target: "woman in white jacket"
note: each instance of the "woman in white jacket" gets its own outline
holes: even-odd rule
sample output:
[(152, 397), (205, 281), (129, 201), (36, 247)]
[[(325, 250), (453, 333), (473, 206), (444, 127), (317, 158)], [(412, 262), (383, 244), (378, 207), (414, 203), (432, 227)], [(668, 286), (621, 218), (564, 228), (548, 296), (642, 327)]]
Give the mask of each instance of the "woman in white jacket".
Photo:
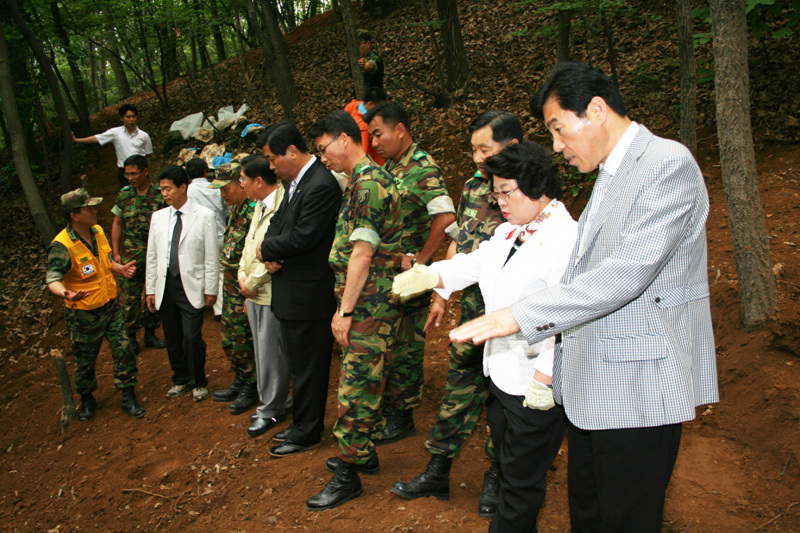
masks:
[[(577, 237), (577, 225), (561, 202), (562, 184), (549, 151), (535, 143), (524, 141), (510, 146), (485, 161), (485, 171), (493, 181), (494, 193), (507, 222), (498, 227), (491, 238), (470, 254), (460, 254), (427, 267), (419, 264), (395, 278), (393, 290), (402, 300), (433, 287), (446, 299), (453, 292), (478, 282), (488, 312), (505, 308), (532, 293), (558, 283), (564, 273)], [(497, 511), (489, 531), (510, 532), (535, 532), (538, 513), (545, 497), (547, 472), (559, 450), (565, 430), (565, 419), (562, 407), (554, 405), (551, 387), (555, 337), (530, 347), (521, 333), (489, 341), (484, 352), (483, 368), (490, 381), (490, 396), (487, 402), (487, 414), (500, 469), (500, 492)]]

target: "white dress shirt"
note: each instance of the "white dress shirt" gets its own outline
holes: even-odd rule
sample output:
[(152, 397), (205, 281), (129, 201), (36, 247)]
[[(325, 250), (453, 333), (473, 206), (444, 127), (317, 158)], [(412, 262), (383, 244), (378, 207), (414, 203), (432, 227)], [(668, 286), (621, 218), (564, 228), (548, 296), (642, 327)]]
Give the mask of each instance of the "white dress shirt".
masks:
[(117, 164), (118, 168), (124, 168), (124, 161), (129, 157), (136, 154), (143, 155), (148, 155), (153, 153), (152, 143), (148, 134), (137, 127), (132, 133), (128, 133), (127, 129), (123, 126), (119, 126), (110, 129), (105, 132), (93, 135), (100, 145), (104, 145), (110, 142), (114, 144), (117, 160)]

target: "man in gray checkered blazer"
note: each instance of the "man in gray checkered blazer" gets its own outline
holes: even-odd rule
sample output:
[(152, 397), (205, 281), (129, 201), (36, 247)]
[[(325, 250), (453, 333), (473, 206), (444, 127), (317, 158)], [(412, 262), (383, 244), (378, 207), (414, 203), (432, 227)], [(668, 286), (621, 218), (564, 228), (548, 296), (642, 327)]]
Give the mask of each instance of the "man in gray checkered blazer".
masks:
[(710, 316), (705, 223), (710, 205), (702, 175), (691, 153), (677, 142), (660, 138), (627, 117), (622, 96), (606, 75), (583, 64), (560, 63), (531, 102), (533, 113), (543, 119), (553, 138), (553, 148), (584, 173), (601, 168), (592, 195), (579, 221), (578, 240), (561, 284), (537, 293), (509, 308), (477, 319), (451, 332), (453, 341), (478, 343), (521, 330), (531, 345), (558, 333), (552, 386), (556, 401), (563, 404), (568, 420), (570, 513), (573, 532), (660, 532), (665, 493), (680, 445), (681, 423), (694, 418), (696, 406), (718, 401), (714, 341)]

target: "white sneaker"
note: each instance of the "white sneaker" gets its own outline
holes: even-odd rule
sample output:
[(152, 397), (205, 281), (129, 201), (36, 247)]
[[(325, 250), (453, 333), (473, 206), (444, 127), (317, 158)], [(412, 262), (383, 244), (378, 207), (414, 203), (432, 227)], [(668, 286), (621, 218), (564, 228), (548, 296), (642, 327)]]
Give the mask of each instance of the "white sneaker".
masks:
[(188, 392), (189, 392), (189, 386), (184, 384), (182, 385), (176, 385), (169, 389), (166, 394), (168, 398), (176, 398)]
[(197, 387), (193, 389), (193, 398), (196, 403), (205, 399), (209, 396), (209, 390), (205, 387)]

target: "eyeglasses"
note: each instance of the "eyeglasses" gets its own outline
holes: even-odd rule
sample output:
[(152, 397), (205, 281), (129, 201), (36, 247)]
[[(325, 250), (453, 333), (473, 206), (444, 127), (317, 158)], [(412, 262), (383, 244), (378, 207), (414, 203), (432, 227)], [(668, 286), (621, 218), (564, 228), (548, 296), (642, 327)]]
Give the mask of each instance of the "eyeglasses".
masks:
[(511, 194), (520, 189), (517, 186), (516, 188), (506, 191), (493, 192), (489, 195), (496, 201), (503, 199), (504, 201), (508, 201)]
[(124, 173), (124, 175), (126, 178), (133, 177), (140, 175), (142, 171), (137, 171), (139, 172), (128, 172)]
[(337, 136), (319, 150), (319, 154), (324, 157), (325, 153), (325, 152), (331, 144), (340, 138), (340, 136)]

